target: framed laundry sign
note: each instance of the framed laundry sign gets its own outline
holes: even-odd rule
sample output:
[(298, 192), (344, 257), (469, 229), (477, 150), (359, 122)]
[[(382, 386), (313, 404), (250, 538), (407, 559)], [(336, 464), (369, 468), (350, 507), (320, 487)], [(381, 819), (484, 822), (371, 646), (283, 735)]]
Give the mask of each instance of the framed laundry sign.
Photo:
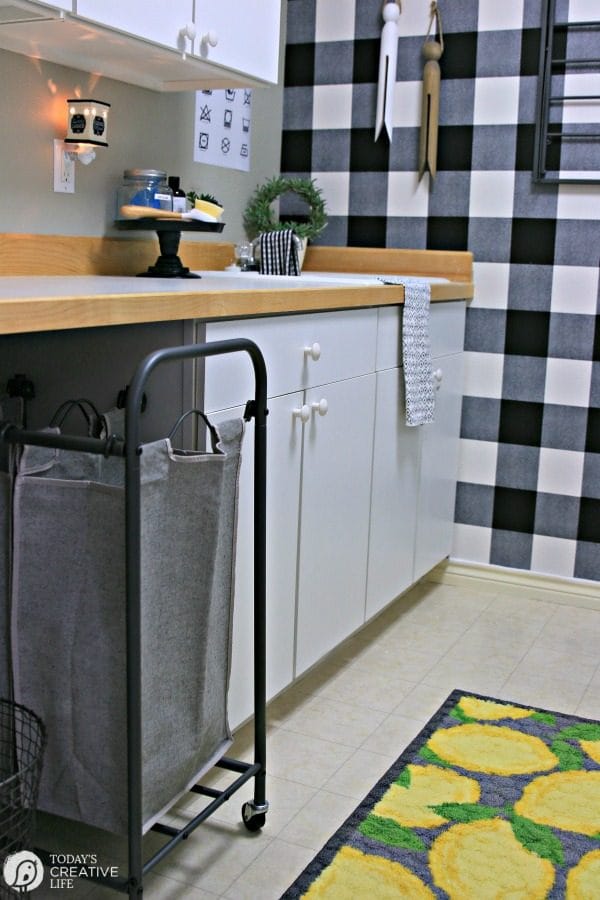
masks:
[(248, 171), (250, 167), (251, 115), (252, 91), (246, 88), (233, 88), (224, 90), (205, 90), (196, 92), (194, 142), (193, 161), (224, 167)]

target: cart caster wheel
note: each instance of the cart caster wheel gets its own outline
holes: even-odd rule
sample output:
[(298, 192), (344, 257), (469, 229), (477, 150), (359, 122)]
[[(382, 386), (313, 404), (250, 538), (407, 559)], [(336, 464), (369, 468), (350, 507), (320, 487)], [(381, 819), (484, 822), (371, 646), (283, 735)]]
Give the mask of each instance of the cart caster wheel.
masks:
[(242, 805), (241, 813), (243, 822), (247, 830), (251, 832), (256, 832), (262, 829), (265, 824), (266, 818), (266, 813), (264, 812), (256, 811), (254, 804), (250, 802), (247, 802)]

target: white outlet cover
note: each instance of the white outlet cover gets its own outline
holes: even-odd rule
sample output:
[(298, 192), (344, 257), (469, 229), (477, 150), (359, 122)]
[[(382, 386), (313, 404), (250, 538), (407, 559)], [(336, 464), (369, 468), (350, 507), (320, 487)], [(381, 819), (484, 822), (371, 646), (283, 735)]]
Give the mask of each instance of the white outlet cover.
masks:
[(54, 192), (67, 193), (75, 193), (75, 162), (67, 151), (64, 142), (60, 140), (54, 139)]

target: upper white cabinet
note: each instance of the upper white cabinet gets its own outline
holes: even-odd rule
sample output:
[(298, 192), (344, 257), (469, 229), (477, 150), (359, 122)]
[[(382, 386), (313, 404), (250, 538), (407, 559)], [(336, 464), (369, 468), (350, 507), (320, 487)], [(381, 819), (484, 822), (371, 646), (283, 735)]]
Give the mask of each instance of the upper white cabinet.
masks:
[(14, 26), (20, 23), (30, 23), (39, 20), (53, 18), (65, 11), (72, 12), (73, 8), (73, 0), (53, 0), (53, 2), (37, 2), (37, 0), (0, 0), (0, 25), (9, 25)]
[(58, 0), (50, 4), (29, 0), (0, 0), (0, 47), (16, 52), (160, 91), (175, 91), (257, 85), (277, 82), (279, 63), (281, 0), (187, 0), (126, 0)]
[(180, 33), (193, 24), (193, 0), (169, 0), (168, 4), (160, 0), (129, 0), (125, 3), (120, 0), (77, 0), (77, 15), (108, 27), (116, 29), (127, 34), (178, 50), (190, 49), (184, 45), (185, 35)]
[(280, 0), (246, 0), (242, 3), (220, 0), (196, 0), (196, 34), (195, 53), (203, 59), (236, 71), (247, 72), (267, 82), (277, 82), (279, 57)]
[(51, 7), (49, 8), (55, 9), (62, 10), (70, 12), (73, 10), (73, 0), (52, 0), (52, 2), (45, 3), (40, 5)]

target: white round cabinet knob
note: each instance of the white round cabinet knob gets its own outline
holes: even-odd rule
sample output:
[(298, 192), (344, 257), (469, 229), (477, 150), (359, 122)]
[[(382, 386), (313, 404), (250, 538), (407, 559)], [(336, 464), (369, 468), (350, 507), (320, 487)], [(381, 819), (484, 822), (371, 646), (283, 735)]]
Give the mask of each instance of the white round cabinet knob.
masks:
[(314, 361), (318, 361), (321, 355), (321, 348), (319, 342), (315, 342), (310, 346), (304, 347), (304, 353), (305, 357), (310, 356)]
[(218, 35), (214, 30), (210, 30), (201, 36), (201, 43), (214, 47), (218, 44)]
[(310, 407), (306, 403), (303, 406), (293, 409), (292, 412), (293, 417), (298, 418), (305, 424), (310, 420), (311, 415), (311, 411)]
[(311, 403), (312, 409), (321, 416), (326, 415), (328, 411), (328, 403), (327, 399), (323, 398), (320, 401)]

